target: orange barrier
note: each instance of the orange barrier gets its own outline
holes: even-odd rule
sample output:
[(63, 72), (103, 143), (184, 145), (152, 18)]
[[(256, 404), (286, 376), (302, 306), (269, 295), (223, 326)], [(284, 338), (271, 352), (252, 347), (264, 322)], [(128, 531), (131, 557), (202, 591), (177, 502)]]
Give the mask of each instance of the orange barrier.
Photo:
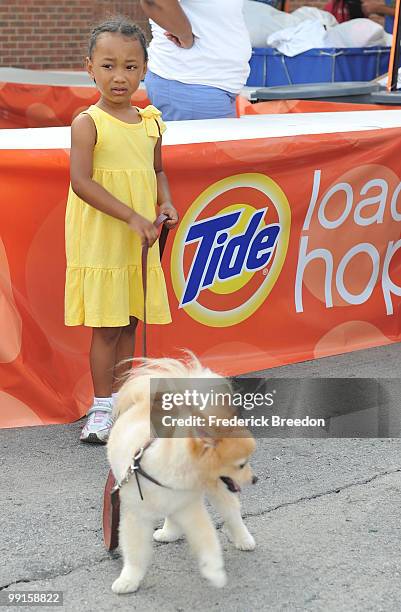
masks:
[[(93, 104), (97, 102), (99, 95), (95, 87), (43, 85), (0, 82), (0, 129), (7, 129), (33, 127), (43, 127), (66, 126), (70, 125), (75, 116)], [(253, 104), (243, 97), (237, 96), (237, 116), (256, 114), (272, 114), (295, 113), (330, 112), (381, 110), (394, 108), (381, 105), (364, 105), (295, 100), (263, 102)], [(132, 96), (132, 103), (140, 107), (144, 107), (150, 103), (145, 89), (140, 89)]]
[(252, 103), (242, 96), (238, 96), (237, 101), (237, 116), (265, 114), (309, 113), (326, 112), (354, 112), (374, 110), (395, 110), (395, 106), (389, 106), (369, 104), (342, 103), (310, 100), (280, 100)]
[[(390, 343), (401, 339), (400, 239), (401, 201), (399, 142), (400, 128), (381, 130), (164, 146), (164, 156), (174, 200), (181, 215), (180, 228), (170, 236), (163, 260), (174, 324), (149, 327), (149, 354), (178, 356), (182, 346), (191, 349), (208, 365), (230, 375)], [(0, 427), (70, 422), (84, 414), (90, 401), (91, 387), (87, 356), (90, 330), (81, 328), (67, 328), (63, 326), (64, 252), (64, 214), (68, 183), (69, 150), (0, 150), (0, 170), (2, 186), (0, 198), (0, 316), (1, 326), (0, 363)]]
[[(69, 126), (76, 115), (98, 101), (99, 94), (95, 87), (39, 85), (32, 84), (0, 82), (0, 128), (52, 127), (57, 126)], [(143, 107), (149, 104), (146, 90), (139, 89), (132, 98), (133, 104)]]

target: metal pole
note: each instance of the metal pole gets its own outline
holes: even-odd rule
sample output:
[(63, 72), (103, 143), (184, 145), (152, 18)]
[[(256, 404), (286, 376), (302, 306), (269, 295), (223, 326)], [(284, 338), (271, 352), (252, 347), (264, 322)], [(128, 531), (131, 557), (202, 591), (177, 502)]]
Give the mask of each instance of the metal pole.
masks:
[(392, 44), (390, 55), (388, 75), (387, 88), (388, 92), (397, 90), (399, 61), (400, 57), (400, 40), (401, 36), (400, 17), (400, 4), (401, 0), (396, 0)]

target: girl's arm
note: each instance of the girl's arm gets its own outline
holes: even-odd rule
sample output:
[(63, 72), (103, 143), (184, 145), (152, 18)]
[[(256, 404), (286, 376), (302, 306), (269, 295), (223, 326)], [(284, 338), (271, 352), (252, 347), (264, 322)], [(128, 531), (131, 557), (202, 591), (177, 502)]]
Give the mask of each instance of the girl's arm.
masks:
[(140, 0), (141, 7), (146, 16), (151, 19), (161, 27), (167, 30), (166, 34), (168, 38), (178, 46), (188, 49), (192, 47), (194, 42), (194, 37), (192, 31), (192, 27), (188, 19), (177, 0)]
[(167, 177), (163, 171), (161, 147), (162, 140), (160, 136), (156, 144), (154, 154), (154, 165), (157, 181), (157, 202), (159, 206), (159, 211), (164, 214), (170, 219), (166, 222), (166, 226), (170, 229), (177, 225), (178, 221), (178, 214), (175, 208), (171, 202), (171, 197)]
[(85, 202), (102, 212), (127, 223), (129, 227), (139, 235), (143, 243), (147, 242), (151, 246), (156, 240), (158, 236), (157, 231), (153, 224), (116, 198), (92, 179), (93, 167), (93, 152), (97, 137), (95, 125), (89, 115), (83, 114), (74, 119), (71, 130), (71, 144), (70, 167), (71, 187), (75, 194)]

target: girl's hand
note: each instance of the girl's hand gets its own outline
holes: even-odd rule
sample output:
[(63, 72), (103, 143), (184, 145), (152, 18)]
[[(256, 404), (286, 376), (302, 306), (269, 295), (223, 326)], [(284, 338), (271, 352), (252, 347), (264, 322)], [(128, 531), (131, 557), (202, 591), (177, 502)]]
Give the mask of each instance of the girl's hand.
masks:
[(158, 233), (156, 228), (153, 223), (152, 223), (142, 216), (137, 213), (133, 212), (127, 221), (128, 226), (135, 232), (139, 235), (141, 240), (142, 246), (147, 244), (150, 248), (158, 238)]
[(173, 206), (171, 202), (165, 202), (159, 206), (159, 212), (167, 216), (169, 220), (164, 223), (170, 229), (174, 228), (178, 223), (179, 218), (178, 213), (174, 206)]

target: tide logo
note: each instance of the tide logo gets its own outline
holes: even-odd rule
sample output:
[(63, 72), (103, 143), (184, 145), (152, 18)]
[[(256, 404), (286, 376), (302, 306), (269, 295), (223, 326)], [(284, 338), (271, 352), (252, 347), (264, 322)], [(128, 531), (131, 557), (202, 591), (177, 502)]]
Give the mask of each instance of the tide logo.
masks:
[(234, 176), (221, 180), (208, 187), (191, 205), (181, 222), (174, 241), (171, 260), (171, 274), (173, 287), (181, 308), (196, 321), (211, 327), (226, 327), (238, 324), (248, 318), (263, 304), (277, 280), (285, 260), (289, 239), (291, 216), (287, 198), (279, 186), (272, 179), (262, 174), (248, 173)]

